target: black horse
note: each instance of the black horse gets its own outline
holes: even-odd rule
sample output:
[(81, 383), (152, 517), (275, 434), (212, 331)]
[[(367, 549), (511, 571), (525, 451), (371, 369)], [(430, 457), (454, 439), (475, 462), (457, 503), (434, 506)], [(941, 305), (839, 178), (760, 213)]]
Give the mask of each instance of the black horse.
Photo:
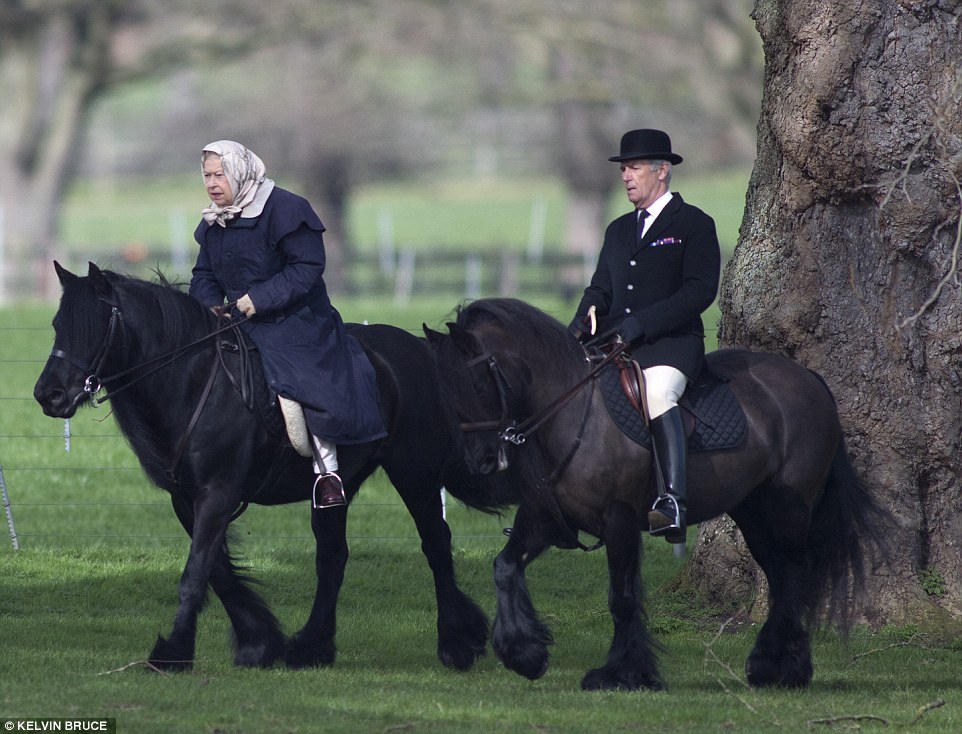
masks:
[[(169, 637), (159, 637), (148, 660), (158, 668), (188, 668), (194, 659), (196, 623), (210, 585), (223, 604), (232, 624), (236, 665), (269, 666), (282, 658), (291, 668), (332, 663), (335, 658), (336, 604), (348, 556), (345, 507), (312, 511), (311, 523), (316, 542), (317, 591), (310, 615), (302, 629), (286, 641), (275, 616), (239, 571), (228, 549), (227, 529), (237, 510), (249, 503), (271, 505), (308, 500), (313, 479), (311, 461), (297, 454), (281, 431), (273, 431), (249, 395), (257, 389), (256, 358), (247, 360), (234, 330), (212, 337), (225, 323), (179, 289), (100, 270), (91, 263), (87, 277), (76, 276), (54, 263), (64, 292), (54, 321), (55, 345), (33, 392), (47, 416), (70, 418), (81, 404), (95, 402), (100, 385), (105, 386), (115, 418), (150, 480), (169, 493), (176, 514), (192, 541), (179, 586), (179, 605)], [(388, 325), (353, 328), (374, 366), (387, 438), (372, 443), (339, 447), (340, 472), (350, 499), (376, 467), (383, 467), (414, 520), (434, 578), (437, 600), (438, 657), (447, 666), (467, 670), (485, 650), (489, 623), (479, 607), (459, 589), (454, 575), (449, 529), (441, 514), (441, 483), (468, 505), (490, 511), (503, 502), (487, 493), (492, 484), (471, 479), (465, 470), (456, 419), (440, 402), (433, 358), (423, 339)]]
[[(661, 689), (663, 685), (645, 618), (640, 574), (641, 538), (656, 491), (649, 450), (629, 438), (610, 420), (585, 350), (558, 321), (524, 302), (508, 299), (482, 299), (462, 308), (447, 335), (424, 328), (435, 352), (443, 382), (464, 423), (467, 464), (476, 470), (489, 473), (509, 463), (518, 478), (522, 497), (509, 541), (495, 562), (497, 610), (492, 629), (492, 648), (507, 667), (533, 680), (546, 672), (551, 634), (534, 609), (526, 587), (524, 568), (549, 546), (578, 547), (577, 530), (598, 537), (607, 547), (610, 610), (615, 632), (605, 664), (586, 673), (583, 689)], [(833, 395), (819, 376), (787, 358), (742, 350), (724, 350), (707, 355), (710, 369), (728, 383), (746, 415), (747, 433), (737, 447), (689, 454), (689, 522), (696, 523), (727, 513), (736, 523), (769, 582), (769, 615), (745, 664), (751, 685), (805, 687), (813, 677), (809, 630), (821, 620), (850, 623), (854, 610), (850, 587), (860, 589), (864, 572), (863, 543), (882, 544), (882, 528), (887, 516), (859, 484), (848, 457)]]

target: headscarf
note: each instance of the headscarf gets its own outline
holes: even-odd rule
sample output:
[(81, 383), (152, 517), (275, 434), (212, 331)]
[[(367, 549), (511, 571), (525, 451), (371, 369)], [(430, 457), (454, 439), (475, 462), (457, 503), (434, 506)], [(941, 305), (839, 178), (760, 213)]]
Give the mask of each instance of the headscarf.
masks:
[(260, 158), (241, 144), (227, 139), (207, 144), (203, 149), (203, 153), (214, 153), (220, 157), (223, 170), (231, 185), (231, 190), (234, 195), (232, 203), (224, 207), (220, 207), (213, 202), (201, 211), (204, 220), (211, 224), (215, 222), (226, 228), (226, 222), (238, 216), (245, 218), (257, 217), (262, 211), (268, 197), (275, 185), (273, 180), (266, 178), (266, 169)]

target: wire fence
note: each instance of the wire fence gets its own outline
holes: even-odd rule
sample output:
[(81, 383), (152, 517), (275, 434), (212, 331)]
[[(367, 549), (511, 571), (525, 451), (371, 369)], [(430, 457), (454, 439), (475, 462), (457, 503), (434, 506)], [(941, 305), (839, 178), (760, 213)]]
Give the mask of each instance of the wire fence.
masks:
[[(187, 536), (174, 515), (167, 494), (152, 486), (110, 415), (109, 403), (96, 410), (83, 409), (69, 421), (45, 417), (32, 395), (33, 385), (43, 368), (52, 340), (52, 328), (38, 325), (0, 326), (0, 487), (10, 538), (9, 548), (68, 548), (107, 544), (138, 548), (187, 543)], [(348, 537), (353, 547), (365, 545), (416, 544), (420, 542), (414, 524), (383, 472), (378, 472), (366, 482), (349, 510)], [(313, 545), (309, 507), (305, 502), (266, 508), (253, 506), (232, 524), (232, 537), (254, 545)], [(503, 543), (503, 528), (506, 518), (475, 512), (453, 501), (444, 504), (455, 547), (499, 548)]]

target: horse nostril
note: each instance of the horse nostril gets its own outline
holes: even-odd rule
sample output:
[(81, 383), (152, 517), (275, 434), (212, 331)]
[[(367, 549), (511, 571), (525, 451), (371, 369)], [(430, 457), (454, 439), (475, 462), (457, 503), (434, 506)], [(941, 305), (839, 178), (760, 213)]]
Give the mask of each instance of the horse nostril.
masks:
[(68, 402), (66, 392), (61, 388), (49, 388), (45, 389), (37, 387), (34, 392), (34, 398), (41, 406), (45, 414), (55, 417), (59, 417), (58, 411), (62, 409)]

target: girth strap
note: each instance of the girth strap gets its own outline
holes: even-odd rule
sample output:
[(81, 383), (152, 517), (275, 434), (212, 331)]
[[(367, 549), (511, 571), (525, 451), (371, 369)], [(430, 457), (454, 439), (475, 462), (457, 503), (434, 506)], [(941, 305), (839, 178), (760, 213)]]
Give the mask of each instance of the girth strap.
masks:
[(196, 426), (211, 393), (220, 363), (219, 356), (215, 356), (203, 391), (186, 429), (181, 437), (175, 450), (171, 464), (167, 471), (169, 478), (175, 482), (177, 481), (176, 472), (191, 434)]

